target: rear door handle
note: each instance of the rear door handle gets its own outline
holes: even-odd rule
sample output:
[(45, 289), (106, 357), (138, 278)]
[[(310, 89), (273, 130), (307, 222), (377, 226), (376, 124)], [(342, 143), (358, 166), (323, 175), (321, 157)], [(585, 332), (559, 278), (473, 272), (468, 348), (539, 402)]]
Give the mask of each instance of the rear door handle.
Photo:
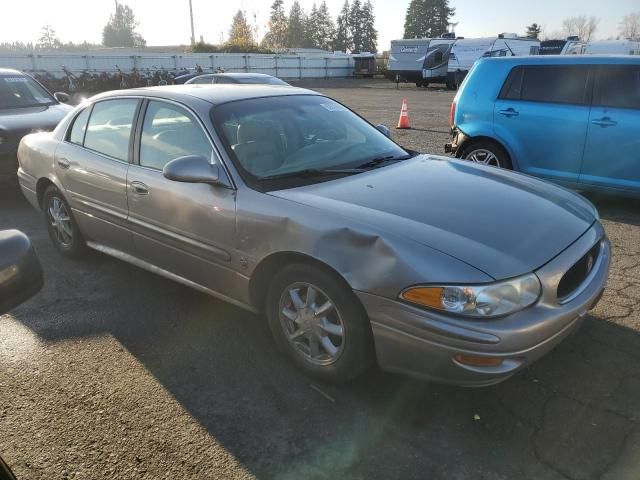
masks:
[(58, 158), (57, 161), (58, 166), (63, 169), (65, 169), (65, 170), (70, 168), (70, 162), (65, 158)]
[(596, 119), (592, 120), (592, 124), (600, 126), (604, 128), (617, 125), (617, 122), (612, 120), (608, 117), (602, 117), (604, 118)]
[(138, 181), (134, 181), (130, 184), (132, 189), (136, 194), (141, 195), (147, 195), (149, 192), (149, 188), (143, 183)]
[(519, 115), (519, 112), (512, 108), (507, 108), (509, 109), (501, 110), (498, 113), (504, 116), (509, 117), (514, 117)]

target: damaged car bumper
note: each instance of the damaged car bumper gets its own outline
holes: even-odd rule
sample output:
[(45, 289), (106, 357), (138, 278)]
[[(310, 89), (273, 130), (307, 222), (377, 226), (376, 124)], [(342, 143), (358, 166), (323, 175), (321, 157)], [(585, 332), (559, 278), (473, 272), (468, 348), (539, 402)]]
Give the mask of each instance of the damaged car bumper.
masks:
[[(587, 312), (595, 306), (601, 297), (607, 279), (611, 255), (610, 244), (600, 224), (596, 222), (583, 236), (561, 254), (535, 272), (542, 285), (542, 295), (536, 304), (512, 315), (492, 320), (466, 319), (416, 307), (403, 302), (361, 292), (357, 293), (370, 317), (378, 362), (383, 370), (406, 374), (429, 380), (465, 386), (486, 386), (501, 382), (549, 352), (565, 338), (580, 327)], [(574, 265), (578, 265), (591, 252), (597, 252), (589, 271), (570, 293), (558, 299), (558, 285)]]

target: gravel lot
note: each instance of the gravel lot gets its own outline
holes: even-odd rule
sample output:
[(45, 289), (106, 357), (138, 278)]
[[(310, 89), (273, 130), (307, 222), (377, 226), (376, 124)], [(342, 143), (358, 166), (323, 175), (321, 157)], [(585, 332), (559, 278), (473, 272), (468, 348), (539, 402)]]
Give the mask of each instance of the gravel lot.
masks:
[[(534, 366), (500, 386), (475, 390), (440, 386), (374, 371), (347, 387), (314, 384), (275, 352), (265, 322), (256, 316), (95, 252), (82, 261), (63, 260), (50, 245), (41, 219), (16, 192), (0, 192), (0, 228), (19, 228), (32, 236), (45, 269), (46, 287), (37, 297), (0, 319), (0, 452), (21, 479), (119, 479), (308, 478), (601, 479), (638, 479), (640, 464), (640, 201), (594, 198), (614, 247), (614, 262), (607, 292), (580, 332)], [(384, 81), (317, 82), (313, 86), (349, 105), (371, 121), (395, 126), (403, 97), (408, 100), (413, 130), (393, 133), (399, 143), (417, 150), (440, 153), (447, 138), (450, 92), (404, 86), (399, 90)]]

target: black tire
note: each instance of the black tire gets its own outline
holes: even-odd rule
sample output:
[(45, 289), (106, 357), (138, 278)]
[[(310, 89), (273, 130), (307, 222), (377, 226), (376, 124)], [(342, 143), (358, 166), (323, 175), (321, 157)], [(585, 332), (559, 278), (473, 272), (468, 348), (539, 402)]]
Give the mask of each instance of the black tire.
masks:
[[(302, 370), (307, 374), (326, 382), (343, 383), (353, 379), (372, 365), (374, 357), (374, 350), (370, 322), (362, 306), (348, 285), (333, 273), (320, 267), (308, 264), (293, 264), (283, 268), (274, 276), (267, 294), (265, 309), (270, 328), (278, 348), (282, 351)], [(333, 313), (324, 315), (325, 321), (332, 314), (335, 322), (341, 325), (343, 335), (335, 338), (328, 333), (323, 334), (340, 340), (339, 355), (323, 364), (314, 363), (297, 345), (311, 344), (311, 340), (303, 338), (296, 344), (288, 339), (287, 320), (281, 313), (282, 307), (290, 298), (289, 293), (290, 287), (308, 283), (318, 290), (316, 299), (324, 297), (334, 305)], [(289, 319), (290, 326), (297, 327), (296, 333), (304, 330), (301, 324)], [(321, 355), (332, 356), (327, 349), (324, 353), (318, 351), (317, 361), (322, 361)], [(318, 307), (314, 302), (310, 308), (315, 311)], [(324, 349), (322, 342), (316, 341), (320, 349)], [(326, 303), (325, 298), (317, 302), (321, 304)], [(300, 286), (301, 296), (305, 295), (302, 291), (305, 287)]]
[[(482, 163), (480, 152), (489, 152), (496, 158), (496, 165), (491, 161), (486, 165), (507, 169), (513, 169), (512, 164), (508, 154), (503, 147), (496, 143), (488, 140), (481, 140), (483, 141), (473, 142), (465, 146), (460, 154), (460, 158), (466, 160), (473, 161), (477, 163)], [(473, 160), (472, 156), (474, 155), (479, 160)]]
[[(65, 198), (56, 187), (52, 185), (47, 188), (44, 193), (42, 203), (42, 208), (48, 233), (57, 250), (63, 255), (70, 258), (78, 258), (85, 252), (86, 248), (85, 241), (80, 231), (70, 208)], [(67, 239), (54, 224), (56, 223), (51, 213), (50, 209), (55, 209), (55, 205), (62, 205), (68, 217), (68, 222), (64, 222), (70, 233), (70, 239)]]

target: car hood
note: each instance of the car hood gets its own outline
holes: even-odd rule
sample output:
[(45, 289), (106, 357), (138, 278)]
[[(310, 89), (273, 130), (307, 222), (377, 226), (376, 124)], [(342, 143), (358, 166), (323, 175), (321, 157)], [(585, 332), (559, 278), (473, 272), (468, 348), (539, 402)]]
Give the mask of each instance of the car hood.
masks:
[(34, 129), (42, 129), (51, 130), (56, 127), (65, 115), (74, 108), (64, 104), (53, 104), (55, 105), (8, 109), (0, 109), (0, 129), (8, 133), (17, 132), (28, 132)]
[(560, 253), (584, 233), (596, 219), (596, 209), (578, 194), (522, 174), (448, 158), (421, 155), (412, 159), (365, 173), (313, 185), (271, 192), (274, 196), (328, 211), (375, 226), (383, 232), (406, 237), (452, 256), (471, 265), (496, 279), (509, 278), (536, 270)]

